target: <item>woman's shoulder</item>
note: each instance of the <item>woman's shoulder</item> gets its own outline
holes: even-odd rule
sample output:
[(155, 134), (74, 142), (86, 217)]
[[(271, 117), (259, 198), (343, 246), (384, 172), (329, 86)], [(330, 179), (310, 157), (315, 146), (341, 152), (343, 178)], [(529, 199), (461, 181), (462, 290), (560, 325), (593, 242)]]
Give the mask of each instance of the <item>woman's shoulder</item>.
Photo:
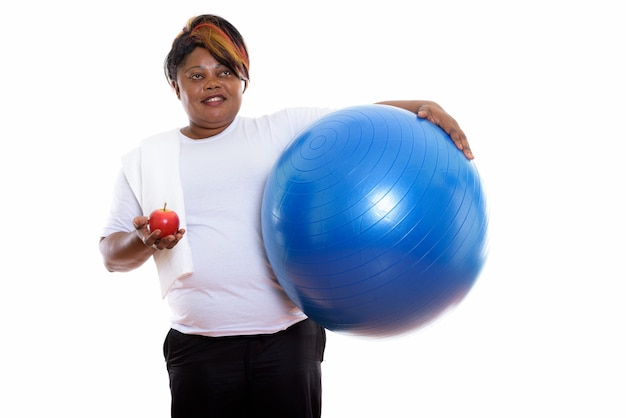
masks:
[(288, 107), (280, 109), (270, 113), (265, 114), (261, 116), (251, 117), (243, 117), (241, 118), (243, 122), (249, 124), (262, 125), (279, 126), (283, 125), (293, 127), (301, 127), (310, 123), (331, 112), (336, 109), (320, 107), (307, 107), (301, 106), (299, 107)]

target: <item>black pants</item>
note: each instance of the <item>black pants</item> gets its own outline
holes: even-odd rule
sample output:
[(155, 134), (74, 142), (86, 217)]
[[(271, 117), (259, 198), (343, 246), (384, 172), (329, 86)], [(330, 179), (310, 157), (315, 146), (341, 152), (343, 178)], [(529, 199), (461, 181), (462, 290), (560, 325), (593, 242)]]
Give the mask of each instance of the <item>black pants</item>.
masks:
[(272, 418), (319, 418), (321, 414), (321, 366), (326, 340), (324, 328), (307, 319), (279, 333), (268, 335), (225, 337), (209, 337), (184, 334), (174, 330), (169, 331), (164, 344), (164, 354), (170, 379), (172, 418), (214, 417), (221, 418), (265, 417)]

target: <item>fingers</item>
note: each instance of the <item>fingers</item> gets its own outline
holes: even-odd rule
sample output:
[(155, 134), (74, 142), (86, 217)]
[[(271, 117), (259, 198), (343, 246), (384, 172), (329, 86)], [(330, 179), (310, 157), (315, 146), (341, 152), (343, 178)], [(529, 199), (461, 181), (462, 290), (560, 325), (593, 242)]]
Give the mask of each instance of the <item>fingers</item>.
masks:
[(148, 217), (144, 216), (138, 216), (133, 219), (133, 225), (135, 229), (136, 234), (145, 246), (151, 248), (155, 249), (159, 249), (160, 233), (162, 233), (158, 230), (150, 233), (148, 226)]
[[(186, 231), (182, 229), (175, 234), (160, 238), (160, 230), (155, 231), (148, 236), (146, 238), (144, 242), (145, 245), (158, 250), (171, 249), (175, 247), (177, 243), (181, 240)], [(149, 245), (150, 241), (152, 243)]]
[(145, 216), (138, 216), (133, 219), (133, 224), (136, 230), (140, 230), (144, 228), (148, 229), (147, 228), (149, 218)]
[(470, 160), (475, 159), (466, 136), (459, 126), (456, 120), (435, 103), (427, 104), (421, 106), (417, 113), (418, 117), (429, 120), (431, 123), (435, 124), (444, 130), (450, 137), (457, 148), (462, 151), (465, 157)]
[(170, 238), (165, 248), (170, 249), (172, 249), (183, 237), (186, 231), (185, 229), (180, 229), (177, 233), (168, 237), (166, 237), (166, 239)]
[(133, 219), (133, 225), (137, 235), (144, 245), (155, 250), (173, 249), (180, 240), (181, 240), (186, 231), (185, 229), (180, 229), (177, 233), (163, 237), (161, 237), (161, 230), (156, 230), (151, 232), (148, 227), (148, 217), (144, 216), (138, 216)]
[(460, 129), (452, 128), (447, 132), (453, 142), (459, 150), (461, 150), (467, 159), (472, 160), (474, 157), (473, 153), (469, 145), (469, 143), (464, 133)]

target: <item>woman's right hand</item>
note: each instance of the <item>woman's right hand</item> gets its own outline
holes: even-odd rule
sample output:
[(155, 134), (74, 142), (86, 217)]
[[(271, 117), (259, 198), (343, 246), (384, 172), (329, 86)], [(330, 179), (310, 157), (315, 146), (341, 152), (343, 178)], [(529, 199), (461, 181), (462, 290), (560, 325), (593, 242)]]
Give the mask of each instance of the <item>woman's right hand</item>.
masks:
[(163, 237), (161, 237), (161, 231), (157, 229), (151, 232), (148, 226), (148, 222), (149, 218), (145, 216), (138, 216), (133, 219), (133, 223), (137, 235), (146, 246), (157, 250), (172, 249), (183, 237), (186, 231), (185, 229), (180, 229), (174, 234)]

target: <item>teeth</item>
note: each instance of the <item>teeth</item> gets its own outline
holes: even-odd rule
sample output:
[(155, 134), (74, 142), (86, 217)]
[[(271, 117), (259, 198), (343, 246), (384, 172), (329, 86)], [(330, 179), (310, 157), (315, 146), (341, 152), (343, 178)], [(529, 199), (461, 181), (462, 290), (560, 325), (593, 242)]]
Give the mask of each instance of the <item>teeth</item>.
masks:
[(219, 101), (222, 99), (218, 97), (213, 97), (208, 99), (207, 98), (206, 102), (212, 102)]

